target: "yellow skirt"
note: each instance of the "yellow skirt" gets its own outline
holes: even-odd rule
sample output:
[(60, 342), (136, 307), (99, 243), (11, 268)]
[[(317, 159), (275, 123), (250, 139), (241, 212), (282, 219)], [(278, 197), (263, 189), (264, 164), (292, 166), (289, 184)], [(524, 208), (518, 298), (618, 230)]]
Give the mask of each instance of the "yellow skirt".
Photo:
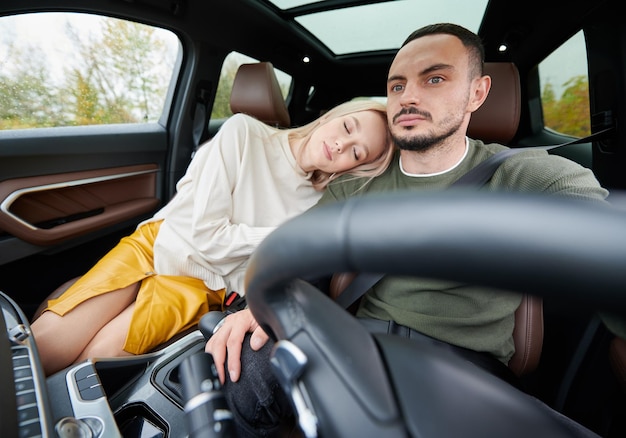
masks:
[(131, 354), (141, 354), (152, 350), (159, 345), (170, 340), (173, 336), (198, 324), (201, 317), (210, 310), (222, 310), (226, 289), (215, 291), (207, 288), (203, 281), (195, 278), (180, 276), (159, 275), (154, 273), (153, 246), (161, 221), (144, 224), (129, 236), (122, 238), (119, 243), (74, 284), (58, 298), (49, 301), (47, 309), (62, 316), (86, 300), (99, 295), (120, 289), (140, 281), (140, 285), (131, 322), (123, 349)]

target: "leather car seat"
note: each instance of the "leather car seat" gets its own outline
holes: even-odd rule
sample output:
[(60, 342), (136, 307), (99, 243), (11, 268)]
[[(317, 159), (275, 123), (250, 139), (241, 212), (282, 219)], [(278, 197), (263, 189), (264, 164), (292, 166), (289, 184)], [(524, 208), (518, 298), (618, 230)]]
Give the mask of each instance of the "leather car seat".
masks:
[[(527, 294), (523, 294), (521, 302), (515, 313), (515, 323), (513, 333), (515, 352), (507, 365), (512, 372), (519, 377), (527, 374), (536, 369), (540, 360), (543, 341), (543, 302), (541, 298)], [(335, 300), (352, 281), (355, 275), (354, 273), (339, 273), (332, 276), (329, 289), (329, 295)], [(353, 313), (357, 310), (353, 304), (348, 310)], [(624, 378), (626, 383), (626, 371), (624, 371)]]
[(486, 143), (495, 142), (506, 145), (510, 144), (516, 133), (519, 125), (521, 110), (521, 89), (519, 72), (515, 64), (507, 62), (485, 62), (484, 67), (484, 73), (492, 78), (492, 85), (487, 98), (481, 107), (472, 114), (468, 128), (468, 137), (481, 140)]
[(244, 113), (253, 116), (263, 122), (272, 126), (285, 128), (290, 127), (290, 116), (271, 62), (260, 62), (255, 63), (243, 64), (239, 67), (234, 79), (230, 99), (230, 106), (233, 114)]
[[(514, 139), (519, 125), (521, 110), (521, 88), (519, 72), (515, 64), (508, 62), (486, 62), (484, 66), (484, 73), (492, 77), (492, 84), (488, 97), (480, 108), (472, 114), (468, 128), (468, 136), (486, 142), (495, 142), (507, 145)], [(543, 314), (543, 301), (540, 297), (524, 294), (522, 301), (515, 314), (515, 324), (513, 335), (515, 346), (515, 353), (509, 363), (509, 367), (516, 375), (521, 376), (535, 370), (539, 363), (543, 344), (544, 327)]]
[(609, 345), (609, 359), (611, 368), (622, 390), (626, 392), (626, 339), (616, 336), (611, 341)]

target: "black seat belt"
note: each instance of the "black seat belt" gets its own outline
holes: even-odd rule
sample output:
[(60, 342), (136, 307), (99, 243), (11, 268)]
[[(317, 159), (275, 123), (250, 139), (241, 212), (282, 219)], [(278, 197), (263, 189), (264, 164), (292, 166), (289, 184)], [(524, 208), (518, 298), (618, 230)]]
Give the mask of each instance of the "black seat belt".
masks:
[(523, 151), (542, 149), (547, 151), (570, 145), (592, 142), (603, 137), (615, 128), (611, 127), (592, 134), (588, 136), (563, 143), (554, 145), (512, 148), (501, 151), (493, 155), (479, 164), (452, 184), (453, 186), (476, 185), (480, 186), (488, 181), (502, 162), (509, 157)]
[(194, 149), (192, 156), (200, 145), (208, 138), (208, 122), (210, 118), (209, 107), (211, 84), (209, 81), (200, 81), (197, 87), (196, 94), (196, 103), (193, 116), (192, 134), (194, 143)]
[[(574, 140), (564, 143), (555, 145), (512, 148), (501, 151), (493, 155), (479, 164), (461, 177), (450, 186), (451, 187), (475, 185), (473, 186), (481, 186), (487, 182), (502, 162), (511, 156), (527, 150), (539, 149), (550, 150), (569, 145), (584, 143), (593, 141), (603, 137), (615, 128), (610, 127), (585, 137)], [(364, 272), (357, 275), (344, 291), (339, 294), (335, 301), (344, 308), (346, 309), (354, 303), (368, 290), (382, 278), (386, 274)]]

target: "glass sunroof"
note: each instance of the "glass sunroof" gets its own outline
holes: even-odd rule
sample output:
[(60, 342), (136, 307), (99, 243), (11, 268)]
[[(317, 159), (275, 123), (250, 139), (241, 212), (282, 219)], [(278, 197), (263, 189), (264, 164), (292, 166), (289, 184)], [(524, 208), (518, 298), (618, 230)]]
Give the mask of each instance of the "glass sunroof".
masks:
[[(474, 32), (478, 31), (488, 0), (439, 0), (435, 1), (417, 0), (396, 0), (336, 9), (295, 16), (295, 20), (323, 43), (334, 53), (338, 55), (374, 50), (397, 49), (411, 32), (422, 26), (439, 22), (452, 22), (466, 27)], [(323, 7), (324, 1), (316, 0), (270, 0), (275, 6), (288, 12), (290, 9), (305, 5), (310, 5)]]

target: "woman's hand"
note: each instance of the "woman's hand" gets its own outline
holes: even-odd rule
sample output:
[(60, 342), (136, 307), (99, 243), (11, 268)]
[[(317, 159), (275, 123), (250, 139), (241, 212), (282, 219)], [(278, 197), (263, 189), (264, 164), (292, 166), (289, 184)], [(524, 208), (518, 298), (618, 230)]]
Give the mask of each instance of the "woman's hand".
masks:
[(239, 379), (241, 371), (241, 354), (243, 341), (246, 333), (251, 332), (250, 347), (256, 351), (263, 347), (269, 338), (268, 336), (258, 324), (249, 309), (245, 309), (226, 316), (222, 325), (211, 337), (207, 343), (204, 351), (212, 355), (218, 374), (221, 383), (224, 384), (225, 380), (225, 363), (227, 358), (227, 364), (230, 380), (235, 382)]

